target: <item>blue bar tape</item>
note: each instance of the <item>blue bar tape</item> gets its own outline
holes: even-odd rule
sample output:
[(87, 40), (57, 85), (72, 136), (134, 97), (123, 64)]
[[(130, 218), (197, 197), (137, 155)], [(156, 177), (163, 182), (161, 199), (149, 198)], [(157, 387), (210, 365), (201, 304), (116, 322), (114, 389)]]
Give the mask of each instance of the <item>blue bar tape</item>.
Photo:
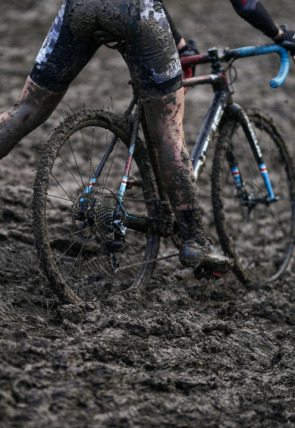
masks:
[(275, 78), (270, 81), (270, 85), (273, 89), (283, 84), (288, 74), (290, 66), (290, 61), (288, 51), (283, 47), (276, 44), (271, 45), (253, 46), (239, 48), (234, 50), (237, 56), (244, 57), (273, 53), (278, 53), (280, 57), (281, 63), (280, 69), (278, 74)]

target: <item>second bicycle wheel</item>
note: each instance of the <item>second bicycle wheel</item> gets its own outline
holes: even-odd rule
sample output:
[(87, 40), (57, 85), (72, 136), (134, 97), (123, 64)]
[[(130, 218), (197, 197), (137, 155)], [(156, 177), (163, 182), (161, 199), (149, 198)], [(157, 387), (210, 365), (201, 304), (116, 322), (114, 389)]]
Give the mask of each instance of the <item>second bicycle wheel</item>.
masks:
[[(150, 279), (155, 263), (148, 263), (158, 255), (159, 235), (147, 227), (142, 232), (139, 227), (127, 229), (123, 242), (117, 242), (115, 237), (116, 231), (113, 222), (117, 196), (128, 154), (128, 147), (130, 140), (130, 127), (123, 118), (112, 113), (101, 110), (85, 109), (78, 113), (68, 117), (53, 133), (47, 143), (39, 164), (34, 187), (33, 214), (33, 223), (36, 245), (42, 268), (55, 292), (64, 300), (77, 300), (77, 296), (84, 298), (90, 289), (102, 288), (110, 284), (116, 284), (120, 290), (132, 286), (145, 285)], [(122, 217), (126, 216), (126, 212), (143, 217), (155, 217), (155, 206), (154, 202), (156, 195), (147, 154), (143, 145), (138, 139), (130, 174), (130, 181), (132, 185), (127, 188), (123, 204), (124, 210)], [(86, 196), (85, 191), (91, 180), (96, 170), (99, 178)]]
[[(286, 270), (291, 257), (294, 244), (295, 198), (295, 191), (292, 164), (287, 148), (281, 135), (271, 119), (260, 110), (246, 110), (253, 128), (263, 156), (273, 190), (277, 200), (273, 202), (268, 202), (266, 188), (249, 143), (240, 123), (232, 119), (228, 119), (222, 126), (215, 151), (212, 180), (212, 195), (216, 227), (224, 252), (235, 260), (234, 272), (243, 283), (272, 281), (280, 277)], [(229, 153), (233, 154), (238, 164), (243, 183), (243, 189), (237, 192), (229, 163)]]

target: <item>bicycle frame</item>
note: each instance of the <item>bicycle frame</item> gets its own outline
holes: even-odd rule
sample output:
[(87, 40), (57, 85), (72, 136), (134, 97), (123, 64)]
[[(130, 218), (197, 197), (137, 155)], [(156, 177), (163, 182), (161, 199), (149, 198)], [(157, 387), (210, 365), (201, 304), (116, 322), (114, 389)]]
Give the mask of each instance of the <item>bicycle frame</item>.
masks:
[[(117, 273), (119, 287), (131, 284), (136, 287), (148, 284), (157, 261), (178, 256), (182, 237), (172, 209), (163, 187), (154, 147), (149, 137), (141, 103), (136, 92), (124, 116), (100, 109), (84, 109), (66, 119), (52, 134), (41, 157), (34, 186), (33, 223), (36, 245), (42, 268), (58, 295), (69, 294), (67, 282), (73, 280), (77, 287), (102, 283), (108, 287), (111, 274)], [(233, 260), (233, 271), (243, 283), (277, 279), (286, 269), (291, 257), (294, 244), (295, 205), (295, 182), (291, 157), (283, 137), (268, 115), (258, 109), (244, 110), (233, 102), (231, 82), (221, 64), (237, 58), (264, 53), (278, 52), (288, 66), (288, 53), (277, 46), (231, 50), (211, 49), (208, 54), (184, 58), (183, 64), (210, 64), (212, 72), (183, 81), (186, 88), (209, 83), (213, 89), (213, 96), (203, 125), (192, 154), (192, 163), (195, 175), (199, 178), (209, 146), (214, 137), (219, 137), (214, 152), (212, 175), (212, 213), (220, 246), (226, 256)], [(274, 81), (278, 85), (285, 80), (287, 66)], [(138, 133), (139, 124), (146, 138), (142, 141)], [(176, 248), (174, 253), (168, 245), (171, 238)], [(269, 163), (270, 175), (268, 176), (263, 156)], [(206, 226), (213, 225), (210, 212)], [(130, 168), (133, 157), (136, 164), (133, 172)], [(272, 203), (279, 199), (273, 189), (280, 195), (282, 203)], [(125, 165), (121, 165), (122, 155), (125, 159)], [(206, 192), (211, 184), (207, 180)]]
[[(272, 45), (253, 46), (229, 50), (230, 49), (220, 50), (216, 48), (209, 49), (207, 55), (202, 54), (181, 58), (182, 67), (195, 65), (211, 63), (212, 73), (189, 78), (184, 80), (184, 87), (189, 88), (200, 85), (210, 84), (213, 89), (213, 96), (191, 155), (194, 174), (197, 180), (200, 175), (206, 159), (206, 153), (225, 114), (233, 118), (238, 118), (244, 130), (251, 147), (267, 191), (267, 197), (257, 201), (250, 200), (249, 194), (244, 196), (244, 204), (270, 203), (279, 199), (274, 193), (255, 133), (244, 110), (232, 100), (232, 92), (225, 72), (220, 63), (240, 58), (265, 54), (278, 53), (281, 60), (281, 67), (276, 78), (271, 80), (270, 86), (274, 88), (280, 86), (286, 79), (290, 67), (288, 52), (279, 45)], [(128, 177), (135, 147), (135, 142), (140, 120), (141, 104), (136, 102), (138, 97), (134, 96), (125, 114), (130, 115), (133, 108), (137, 103), (136, 111), (133, 117), (133, 126), (129, 152), (117, 197), (117, 204), (115, 212), (115, 219), (120, 218), (120, 212), (123, 208), (122, 204), (128, 183)], [(237, 190), (242, 190), (243, 182), (238, 165), (233, 155), (229, 153), (228, 156), (235, 185)], [(89, 194), (99, 175), (104, 159), (97, 168), (84, 193)], [(107, 155), (112, 151), (116, 141), (112, 140), (108, 149)], [(123, 236), (127, 230), (123, 225), (120, 232)], [(131, 214), (125, 213), (127, 217), (133, 217)]]
[[(267, 199), (255, 202), (273, 202), (278, 200), (273, 191), (269, 177), (255, 133), (247, 116), (242, 107), (232, 101), (232, 94), (225, 70), (221, 66), (222, 60), (234, 59), (257, 55), (267, 54), (275, 52), (279, 54), (281, 59), (281, 67), (278, 76), (270, 81), (270, 86), (274, 88), (280, 86), (286, 78), (289, 70), (289, 61), (288, 52), (283, 48), (277, 45), (265, 45), (261, 46), (247, 47), (231, 50), (219, 51), (215, 48), (209, 50), (207, 55), (197, 55), (190, 57), (180, 58), (183, 66), (202, 64), (210, 62), (212, 65), (212, 73), (191, 78), (184, 81), (184, 87), (190, 88), (198, 85), (211, 84), (214, 94), (201, 128), (200, 132), (193, 149), (191, 157), (195, 177), (197, 180), (205, 163), (207, 150), (214, 137), (224, 115), (225, 114), (234, 118), (238, 118), (242, 125), (255, 157), (267, 191)], [(233, 178), (237, 189), (241, 189), (244, 186), (237, 162), (232, 156), (230, 162)]]

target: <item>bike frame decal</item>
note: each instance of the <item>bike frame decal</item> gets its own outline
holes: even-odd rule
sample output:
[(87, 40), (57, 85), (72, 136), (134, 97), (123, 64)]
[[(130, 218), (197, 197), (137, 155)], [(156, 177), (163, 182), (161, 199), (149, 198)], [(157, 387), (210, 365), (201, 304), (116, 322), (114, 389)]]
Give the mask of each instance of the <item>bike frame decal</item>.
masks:
[(233, 167), (235, 168), (231, 168), (232, 175), (236, 184), (237, 188), (241, 188), (242, 186), (241, 178), (240, 176), (240, 172), (238, 167)]
[(261, 174), (265, 183), (267, 190), (269, 194), (269, 199), (271, 200), (275, 200), (276, 198), (274, 193), (272, 187), (267, 170), (266, 165), (264, 164), (260, 164), (259, 166)]
[(120, 187), (118, 195), (118, 199), (122, 200), (124, 196), (128, 181), (129, 174), (133, 157), (135, 146), (135, 144), (132, 144), (129, 149), (128, 157), (126, 163), (124, 173), (122, 178)]
[(191, 158), (193, 165), (193, 169), (195, 178), (198, 178), (200, 171), (202, 167), (205, 163), (207, 150), (212, 140), (224, 113), (224, 105), (225, 97), (223, 91), (215, 92), (215, 93), (202, 126), (200, 133), (191, 156)]
[[(96, 182), (97, 180), (94, 176), (90, 181), (84, 192), (84, 194), (90, 194), (93, 186)], [(83, 197), (80, 199), (80, 203), (86, 202), (85, 201), (85, 199)]]
[(89, 183), (84, 193), (89, 194), (90, 194), (93, 186), (96, 182), (97, 180), (96, 178), (92, 178)]
[(259, 161), (261, 159), (262, 161), (262, 153), (257, 139), (253, 128), (249, 119), (246, 113), (242, 110), (241, 110), (246, 127), (244, 126), (243, 126), (247, 137), (247, 135), (249, 130), (250, 134), (250, 142), (252, 142), (253, 143), (254, 151), (255, 158)]
[(265, 184), (268, 194), (268, 201), (272, 201), (276, 200), (267, 170), (265, 163), (263, 162), (263, 158), (260, 146), (255, 134), (254, 130), (246, 113), (241, 109), (243, 120), (242, 124), (243, 128), (251, 146), (261, 174)]

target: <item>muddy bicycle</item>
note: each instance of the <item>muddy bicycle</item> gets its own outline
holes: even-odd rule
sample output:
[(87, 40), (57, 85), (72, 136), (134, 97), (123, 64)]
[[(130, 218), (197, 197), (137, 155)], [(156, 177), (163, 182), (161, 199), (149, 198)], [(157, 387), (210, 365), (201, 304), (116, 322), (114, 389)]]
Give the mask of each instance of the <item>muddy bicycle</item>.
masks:
[[(52, 133), (41, 156), (34, 185), (33, 210), (33, 226), (37, 250), (42, 269), (55, 292), (61, 299), (76, 300), (84, 287), (102, 287), (115, 282), (121, 290), (130, 287), (143, 287), (149, 283), (157, 262), (164, 259), (176, 257), (179, 243), (178, 230), (169, 202), (162, 189), (151, 142), (147, 132), (140, 101), (135, 93), (125, 114), (118, 115), (110, 111), (84, 108), (78, 113), (69, 115)], [(233, 101), (231, 86), (228, 75), (236, 59), (277, 52), (282, 60), (278, 76), (270, 82), (272, 88), (282, 85), (289, 71), (289, 52), (276, 44), (235, 49), (209, 49), (208, 53), (181, 58), (183, 66), (205, 64), (210, 64), (211, 72), (184, 80), (184, 86), (191, 89), (203, 85), (212, 85), (213, 97), (191, 155), (195, 177), (198, 180), (205, 164), (208, 148), (214, 144), (212, 171), (212, 205), (218, 237), (224, 253), (234, 260), (233, 272), (244, 284), (256, 281), (274, 281), (286, 271), (291, 258), (294, 244), (295, 188), (292, 164), (284, 139), (271, 118), (258, 109), (244, 109)], [(160, 242), (168, 238), (172, 245), (161, 247)]]

